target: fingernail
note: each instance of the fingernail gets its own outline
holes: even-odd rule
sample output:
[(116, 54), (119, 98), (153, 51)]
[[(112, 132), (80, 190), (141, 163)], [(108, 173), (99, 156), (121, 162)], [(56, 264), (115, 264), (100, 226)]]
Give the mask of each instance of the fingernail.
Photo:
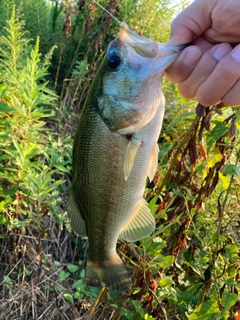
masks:
[(217, 46), (213, 53), (214, 58), (218, 61), (220, 61), (229, 51), (227, 47), (222, 45), (218, 45), (220, 46)]
[(183, 43), (181, 38), (179, 37), (173, 37), (175, 38), (171, 38), (167, 43), (167, 45), (172, 46), (176, 46), (183, 45), (186, 43)]
[(240, 46), (237, 46), (232, 52), (231, 54), (234, 59), (238, 62), (240, 62)]
[(195, 67), (201, 56), (201, 54), (200, 50), (196, 50), (196, 48), (191, 48), (189, 47), (187, 52), (185, 56), (183, 58), (183, 63), (187, 66), (191, 68)]

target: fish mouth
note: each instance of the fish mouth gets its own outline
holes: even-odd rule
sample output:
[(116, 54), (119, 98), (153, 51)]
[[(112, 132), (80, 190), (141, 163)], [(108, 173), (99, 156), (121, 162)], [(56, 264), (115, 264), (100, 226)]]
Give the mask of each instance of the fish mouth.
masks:
[(132, 47), (136, 52), (137, 53), (144, 57), (148, 58), (152, 58), (156, 57), (158, 50), (158, 48), (157, 43), (136, 33), (128, 27), (126, 23), (122, 22), (120, 26), (119, 38), (123, 43)]
[(138, 34), (129, 28), (126, 23), (122, 22), (120, 26), (120, 31), (118, 37), (122, 43), (123, 43), (127, 46), (131, 47), (137, 54), (145, 58), (147, 58), (153, 62), (153, 66), (151, 71), (154, 78), (157, 74), (162, 73), (171, 65), (181, 52), (187, 45), (173, 46), (166, 44), (155, 42)]

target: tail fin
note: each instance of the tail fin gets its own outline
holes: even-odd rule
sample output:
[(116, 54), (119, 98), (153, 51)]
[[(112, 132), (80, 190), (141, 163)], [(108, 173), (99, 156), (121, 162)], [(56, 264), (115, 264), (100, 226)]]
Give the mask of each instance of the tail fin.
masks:
[(105, 263), (103, 263), (100, 265), (88, 259), (87, 263), (85, 281), (88, 285), (96, 287), (102, 287), (106, 286), (110, 291), (117, 293), (128, 291), (130, 290), (132, 285), (130, 277), (124, 265), (119, 256), (116, 253), (113, 258)]

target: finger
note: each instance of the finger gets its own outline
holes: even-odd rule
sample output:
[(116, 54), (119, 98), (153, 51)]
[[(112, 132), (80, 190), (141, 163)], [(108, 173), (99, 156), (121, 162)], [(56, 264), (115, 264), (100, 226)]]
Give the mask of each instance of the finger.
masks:
[(213, 47), (213, 44), (207, 41), (204, 38), (200, 37), (195, 37), (193, 41), (194, 46), (190, 46), (184, 49), (182, 53), (176, 61), (167, 69), (166, 74), (167, 78), (174, 83), (183, 81), (184, 80), (188, 77), (200, 59), (203, 53)]
[(190, 5), (173, 20), (171, 27), (171, 38), (169, 44), (173, 45), (177, 45), (189, 43), (193, 40), (194, 36), (198, 36), (205, 32), (209, 28), (210, 28), (212, 23), (211, 16), (212, 11), (217, 1), (211, 0), (196, 0)]
[(240, 10), (240, 6), (238, 1), (234, 0), (222, 0), (217, 1), (211, 15), (212, 20), (212, 24), (211, 28), (207, 29), (203, 35), (206, 39), (220, 43), (225, 42), (231, 43), (235, 43), (239, 44), (240, 42), (239, 22)]
[(232, 88), (223, 96), (222, 101), (225, 105), (230, 106), (240, 106), (240, 80), (238, 80)]
[[(203, 83), (207, 79), (208, 79), (216, 67), (220, 60), (228, 54), (232, 49), (230, 45), (226, 43), (216, 45), (209, 50), (205, 52), (188, 78), (180, 83), (179, 84), (179, 91), (184, 97), (189, 99), (195, 97), (199, 92), (199, 88)], [(203, 91), (200, 92), (201, 97), (201, 103), (202, 99), (202, 95)], [(215, 79), (214, 85), (216, 85), (216, 81)], [(198, 95), (197, 99), (200, 98)], [(204, 89), (207, 90), (207, 88)]]
[(204, 53), (209, 50), (215, 45), (217, 45), (210, 42), (201, 36), (198, 36), (194, 38), (192, 42), (192, 45), (196, 46), (200, 49), (202, 53)]
[[(236, 91), (239, 85), (234, 86), (240, 80), (240, 44), (226, 55), (219, 62), (212, 72), (199, 87), (196, 93), (196, 97), (198, 101), (202, 104), (206, 106), (217, 104), (219, 102), (224, 100), (224, 103), (230, 103), (230, 105), (234, 105), (235, 103), (239, 102), (240, 95)], [(231, 90), (233, 90), (231, 94)]]
[(189, 76), (199, 60), (202, 54), (199, 48), (195, 46), (190, 46), (183, 50), (181, 54), (177, 60), (167, 69), (165, 73), (167, 78), (174, 83), (176, 83), (184, 80)]

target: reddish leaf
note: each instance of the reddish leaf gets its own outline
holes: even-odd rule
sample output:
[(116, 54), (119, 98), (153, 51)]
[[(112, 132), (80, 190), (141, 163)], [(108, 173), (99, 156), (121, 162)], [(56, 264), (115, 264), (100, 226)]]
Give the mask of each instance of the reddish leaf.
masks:
[(195, 206), (195, 210), (198, 211), (201, 209), (201, 204), (199, 203)]
[(203, 160), (207, 160), (207, 158), (205, 150), (201, 141), (200, 140), (199, 149), (200, 155), (205, 159)]
[(162, 211), (161, 210), (165, 209), (166, 206), (165, 203), (162, 203), (158, 206), (157, 211), (158, 212)]
[(186, 243), (185, 239), (183, 239), (179, 241), (179, 246), (178, 247), (179, 251), (185, 250), (186, 248)]
[(237, 315), (235, 315), (234, 319), (236, 320), (240, 320), (240, 309), (238, 309), (238, 311)]

